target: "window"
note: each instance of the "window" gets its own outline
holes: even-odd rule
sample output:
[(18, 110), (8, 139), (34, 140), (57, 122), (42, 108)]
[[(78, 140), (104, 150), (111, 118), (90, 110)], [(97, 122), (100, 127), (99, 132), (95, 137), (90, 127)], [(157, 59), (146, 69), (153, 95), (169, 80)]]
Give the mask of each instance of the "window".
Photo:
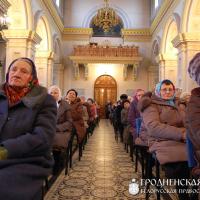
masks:
[(56, 0), (56, 4), (58, 8), (60, 5), (60, 0)]
[(155, 10), (156, 10), (159, 5), (159, 0), (154, 0), (154, 4), (155, 8), (154, 6)]

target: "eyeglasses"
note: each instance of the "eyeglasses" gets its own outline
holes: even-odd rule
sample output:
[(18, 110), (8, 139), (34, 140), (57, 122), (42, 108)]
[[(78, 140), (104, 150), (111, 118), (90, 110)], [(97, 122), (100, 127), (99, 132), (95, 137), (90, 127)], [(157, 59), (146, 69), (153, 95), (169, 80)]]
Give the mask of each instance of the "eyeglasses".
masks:
[(175, 90), (171, 88), (168, 89), (166, 88), (163, 89), (161, 89), (161, 91), (166, 93), (167, 92), (173, 92)]

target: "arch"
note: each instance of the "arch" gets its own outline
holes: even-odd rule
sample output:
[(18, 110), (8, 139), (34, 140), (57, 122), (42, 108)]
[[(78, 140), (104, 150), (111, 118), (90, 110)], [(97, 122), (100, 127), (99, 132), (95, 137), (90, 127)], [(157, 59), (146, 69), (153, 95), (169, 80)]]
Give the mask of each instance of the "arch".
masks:
[(186, 0), (188, 1), (185, 1), (184, 9), (182, 15), (181, 32), (195, 32), (200, 31), (200, 24), (199, 26), (200, 14), (199, 12), (200, 8), (200, 2), (198, 1), (190, 0)]
[(11, 5), (9, 9), (8, 10), (8, 15), (12, 20), (12, 22), (9, 28), (12, 29), (32, 29), (33, 25), (33, 16), (32, 11), (31, 4), (30, 0), (9, 0), (9, 1)]
[[(119, 7), (116, 6), (112, 4), (109, 4), (111, 8), (113, 8), (116, 12), (116, 13), (121, 19), (123, 23), (125, 29), (127, 29), (131, 27), (131, 21), (128, 16), (124, 11), (124, 10)], [(101, 5), (93, 7), (88, 13), (85, 17), (83, 21), (82, 26), (84, 28), (89, 28), (90, 26), (90, 24), (93, 18), (97, 13), (98, 10), (104, 7), (104, 4), (101, 4)]]
[(100, 76), (95, 80), (94, 87), (94, 98), (96, 102), (100, 105), (100, 116), (101, 118), (105, 118), (105, 106), (108, 101), (115, 102), (116, 102), (117, 98), (117, 83), (115, 79), (111, 76), (109, 75), (105, 75), (105, 74)]
[(42, 39), (38, 48), (39, 51), (52, 51), (52, 41), (51, 32), (47, 18), (43, 15), (42, 15), (37, 22), (36, 31), (38, 34)]
[(179, 14), (175, 13), (173, 13), (173, 18), (176, 23), (178, 31), (179, 33), (181, 29), (181, 19)]
[(164, 29), (163, 36), (161, 44), (161, 48), (160, 49), (161, 53), (167, 53), (175, 56), (177, 53), (177, 49), (173, 47), (173, 45), (171, 41), (178, 35), (178, 29), (176, 21), (174, 20), (174, 16), (171, 16), (169, 20), (168, 20)]

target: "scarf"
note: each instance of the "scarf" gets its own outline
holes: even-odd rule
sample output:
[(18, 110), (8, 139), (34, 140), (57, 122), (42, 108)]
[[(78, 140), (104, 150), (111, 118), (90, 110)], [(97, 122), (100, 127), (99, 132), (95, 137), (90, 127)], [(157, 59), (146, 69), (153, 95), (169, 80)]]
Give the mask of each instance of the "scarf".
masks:
[[(164, 80), (162, 81), (160, 81), (160, 82), (156, 84), (155, 91), (155, 95), (160, 98), (162, 99), (160, 92), (161, 88), (162, 85)], [(175, 98), (175, 94), (171, 97), (172, 98), (168, 100), (164, 100), (166, 101), (168, 105), (175, 106), (174, 100)], [(174, 84), (170, 81), (172, 85)]]
[(23, 88), (21, 87), (11, 86), (6, 82), (3, 87), (3, 88), (8, 99), (9, 104), (9, 108), (10, 107), (14, 105), (20, 101), (23, 97), (27, 95), (27, 93), (29, 93), (33, 87), (33, 86), (38, 85), (38, 80), (36, 79), (34, 80), (32, 80), (27, 87), (23, 87)]

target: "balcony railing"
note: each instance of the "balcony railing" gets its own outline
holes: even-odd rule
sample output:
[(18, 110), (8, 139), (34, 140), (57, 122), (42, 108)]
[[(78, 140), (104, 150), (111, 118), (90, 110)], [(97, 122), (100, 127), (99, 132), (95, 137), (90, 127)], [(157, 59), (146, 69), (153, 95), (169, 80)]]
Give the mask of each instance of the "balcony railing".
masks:
[(139, 48), (136, 46), (120, 46), (122, 45), (115, 47), (95, 45), (79, 45), (74, 47), (74, 56), (86, 56), (103, 57), (135, 57), (139, 56)]

